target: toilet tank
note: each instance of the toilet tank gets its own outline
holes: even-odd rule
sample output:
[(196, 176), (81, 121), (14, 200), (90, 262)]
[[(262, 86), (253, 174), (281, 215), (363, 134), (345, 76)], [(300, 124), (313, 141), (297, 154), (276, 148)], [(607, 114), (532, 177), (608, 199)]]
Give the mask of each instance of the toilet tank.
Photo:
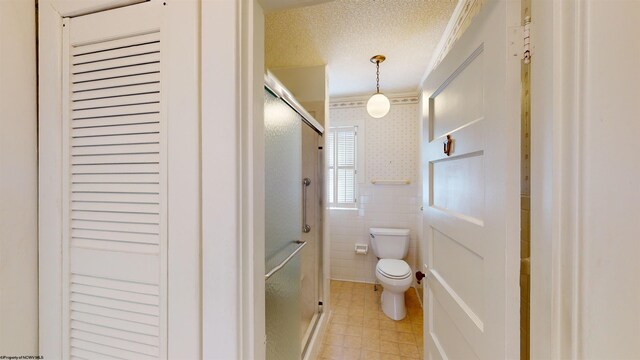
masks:
[(382, 228), (370, 228), (370, 234), (371, 244), (375, 255), (381, 259), (404, 259), (408, 253), (409, 245), (409, 241), (410, 229)]

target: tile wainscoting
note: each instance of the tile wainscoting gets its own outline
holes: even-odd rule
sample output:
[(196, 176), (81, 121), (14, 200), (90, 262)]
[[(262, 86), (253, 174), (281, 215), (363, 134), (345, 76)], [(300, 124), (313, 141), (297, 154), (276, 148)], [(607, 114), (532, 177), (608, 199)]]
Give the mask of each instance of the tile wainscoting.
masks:
[[(376, 282), (375, 267), (378, 260), (373, 252), (370, 241), (369, 228), (374, 227), (410, 228), (411, 237), (408, 255), (405, 259), (414, 272), (418, 269), (416, 247), (421, 215), (420, 209), (421, 199), (417, 194), (416, 185), (393, 186), (375, 185), (360, 186), (360, 208), (356, 210), (346, 210), (338, 209), (330, 211), (331, 229), (331, 279), (372, 283)], [(369, 251), (367, 255), (356, 255), (354, 248), (356, 243), (369, 244)]]

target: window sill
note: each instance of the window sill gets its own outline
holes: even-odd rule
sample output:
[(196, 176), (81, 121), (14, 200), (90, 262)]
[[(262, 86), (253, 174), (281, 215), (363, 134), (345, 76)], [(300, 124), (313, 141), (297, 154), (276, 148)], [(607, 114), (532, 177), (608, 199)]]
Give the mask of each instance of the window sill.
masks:
[(338, 207), (329, 207), (329, 210), (340, 210), (353, 211), (357, 211), (360, 210), (356, 207), (352, 208)]

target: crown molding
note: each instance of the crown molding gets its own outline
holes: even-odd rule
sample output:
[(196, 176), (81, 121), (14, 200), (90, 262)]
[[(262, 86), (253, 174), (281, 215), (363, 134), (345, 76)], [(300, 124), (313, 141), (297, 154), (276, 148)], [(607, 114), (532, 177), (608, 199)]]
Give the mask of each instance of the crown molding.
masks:
[(486, 0), (458, 0), (458, 2), (437, 46), (436, 46), (429, 64), (420, 82), (419, 87), (420, 88), (432, 70), (439, 64), (449, 51), (455, 42), (464, 33), (470, 22), (478, 13)]
[[(362, 96), (342, 97), (338, 98), (334, 98), (330, 100), (329, 108), (332, 109), (343, 108), (366, 107), (367, 102), (371, 95), (364, 95)], [(398, 93), (396, 94), (384, 94), (389, 98), (391, 105), (410, 104), (417, 104), (419, 101), (419, 93)]]

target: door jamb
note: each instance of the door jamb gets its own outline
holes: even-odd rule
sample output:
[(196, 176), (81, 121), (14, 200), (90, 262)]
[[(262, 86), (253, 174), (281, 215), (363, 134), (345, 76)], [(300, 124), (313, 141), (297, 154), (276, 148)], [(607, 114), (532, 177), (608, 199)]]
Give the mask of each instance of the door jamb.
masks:
[(584, 61), (585, 5), (578, 1), (553, 0), (536, 2), (532, 5), (532, 29), (531, 33), (532, 55), (531, 82), (531, 314), (531, 359), (579, 359), (578, 319), (580, 282), (579, 269), (581, 259), (579, 226), (582, 220), (580, 207), (581, 185), (580, 181), (581, 161), (580, 139), (582, 131), (579, 121), (583, 108), (581, 101)]
[(39, 353), (45, 356), (57, 358), (62, 356), (62, 181), (62, 75), (62, 68), (63, 18), (55, 7), (53, 0), (39, 0), (38, 5), (38, 78), (38, 124), (39, 128), (38, 151), (39, 178), (38, 183), (38, 211), (39, 283)]

